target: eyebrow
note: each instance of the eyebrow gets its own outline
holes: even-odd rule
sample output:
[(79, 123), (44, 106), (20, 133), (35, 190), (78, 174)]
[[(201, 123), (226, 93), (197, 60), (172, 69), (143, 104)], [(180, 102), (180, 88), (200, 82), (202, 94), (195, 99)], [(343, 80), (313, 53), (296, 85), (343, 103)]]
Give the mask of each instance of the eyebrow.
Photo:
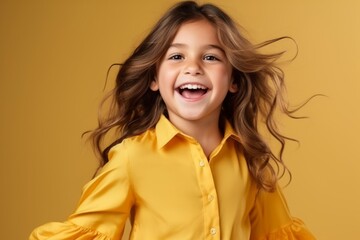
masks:
[[(212, 44), (208, 44), (210, 45), (206, 45), (205, 44), (204, 49), (208, 50), (209, 49), (217, 49), (223, 52), (225, 52), (223, 48), (218, 45)], [(171, 47), (182, 48), (186, 47), (187, 46), (186, 44), (178, 43), (174, 43), (170, 45), (169, 48), (170, 49)]]

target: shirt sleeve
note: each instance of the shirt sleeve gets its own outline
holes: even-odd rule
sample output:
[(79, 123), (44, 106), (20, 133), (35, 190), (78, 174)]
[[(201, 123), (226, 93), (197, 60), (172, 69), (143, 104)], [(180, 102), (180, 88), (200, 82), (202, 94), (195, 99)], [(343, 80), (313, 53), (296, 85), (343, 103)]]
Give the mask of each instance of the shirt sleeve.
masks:
[(73, 239), (94, 240), (101, 240), (120, 239), (123, 233), (124, 227), (134, 201), (128, 172), (128, 160), (122, 143), (112, 149), (109, 154), (109, 162), (105, 165), (97, 176), (84, 186), (81, 198), (75, 212), (64, 222), (56, 222), (48, 223), (37, 228), (32, 232), (29, 240), (54, 239), (59, 239), (68, 240)]
[(255, 203), (250, 215), (251, 223), (251, 240), (285, 240), (289, 239), (298, 240), (314, 240), (316, 239), (301, 220), (291, 216), (286, 201), (281, 191), (278, 186), (274, 192), (268, 192), (261, 190), (256, 194)]

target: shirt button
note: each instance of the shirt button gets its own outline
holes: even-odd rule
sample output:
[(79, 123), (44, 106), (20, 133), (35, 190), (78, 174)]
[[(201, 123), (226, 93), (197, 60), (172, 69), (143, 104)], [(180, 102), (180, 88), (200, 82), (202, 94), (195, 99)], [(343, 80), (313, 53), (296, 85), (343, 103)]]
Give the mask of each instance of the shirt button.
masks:
[(208, 201), (211, 202), (214, 198), (214, 196), (210, 194), (209, 196), (208, 194)]
[(205, 165), (205, 163), (202, 159), (199, 163), (200, 167), (204, 167)]
[(217, 231), (216, 228), (215, 229), (214, 227), (210, 229), (210, 233), (211, 235), (215, 235)]

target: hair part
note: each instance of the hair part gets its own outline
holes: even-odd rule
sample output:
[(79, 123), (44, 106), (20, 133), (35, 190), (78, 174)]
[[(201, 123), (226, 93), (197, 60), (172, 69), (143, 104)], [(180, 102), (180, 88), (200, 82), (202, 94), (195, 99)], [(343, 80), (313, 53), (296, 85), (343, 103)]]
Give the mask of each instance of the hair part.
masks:
[[(219, 40), (233, 69), (232, 76), (239, 89), (236, 93), (228, 93), (224, 101), (222, 113), (231, 124), (241, 139), (238, 148), (244, 153), (251, 175), (260, 188), (270, 191), (275, 189), (279, 173), (270, 162), (275, 162), (278, 169), (282, 167), (283, 171), (288, 171), (283, 160), (283, 152), (287, 138), (279, 132), (274, 115), (279, 110), (290, 118), (293, 112), (289, 110), (284, 96), (285, 92), (284, 75), (282, 70), (274, 63), (283, 53), (267, 54), (261, 54), (257, 49), (283, 39), (281, 38), (267, 41), (258, 45), (251, 44), (241, 33), (237, 25), (227, 14), (217, 7), (211, 4), (198, 5), (195, 1), (183, 1), (171, 7), (156, 24), (147, 36), (121, 66), (116, 79), (116, 86), (104, 99), (100, 105), (100, 109), (104, 108), (106, 102), (110, 99), (111, 103), (105, 116), (99, 111), (98, 127), (89, 133), (95, 150), (101, 157), (100, 167), (107, 163), (109, 150), (115, 145), (121, 142), (126, 138), (140, 134), (155, 126), (162, 114), (166, 114), (166, 107), (159, 93), (150, 89), (151, 82), (155, 79), (157, 71), (157, 65), (165, 54), (181, 25), (186, 22), (207, 19), (217, 30)], [(261, 135), (258, 126), (259, 122), (263, 122), (269, 132), (281, 145), (279, 153), (275, 154)], [(105, 138), (115, 129), (115, 135), (109, 144), (105, 144)]]

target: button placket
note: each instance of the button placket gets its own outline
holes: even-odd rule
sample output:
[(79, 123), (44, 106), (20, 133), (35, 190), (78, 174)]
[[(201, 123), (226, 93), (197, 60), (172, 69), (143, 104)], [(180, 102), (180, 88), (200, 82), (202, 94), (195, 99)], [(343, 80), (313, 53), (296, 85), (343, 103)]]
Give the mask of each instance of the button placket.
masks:
[(204, 234), (208, 237), (205, 238), (211, 240), (219, 239), (220, 235), (219, 210), (214, 182), (210, 165), (207, 158), (199, 144), (193, 144), (191, 150), (194, 162), (197, 166), (196, 167), (196, 171), (200, 189), (202, 195), (204, 211), (204, 225), (206, 226)]

